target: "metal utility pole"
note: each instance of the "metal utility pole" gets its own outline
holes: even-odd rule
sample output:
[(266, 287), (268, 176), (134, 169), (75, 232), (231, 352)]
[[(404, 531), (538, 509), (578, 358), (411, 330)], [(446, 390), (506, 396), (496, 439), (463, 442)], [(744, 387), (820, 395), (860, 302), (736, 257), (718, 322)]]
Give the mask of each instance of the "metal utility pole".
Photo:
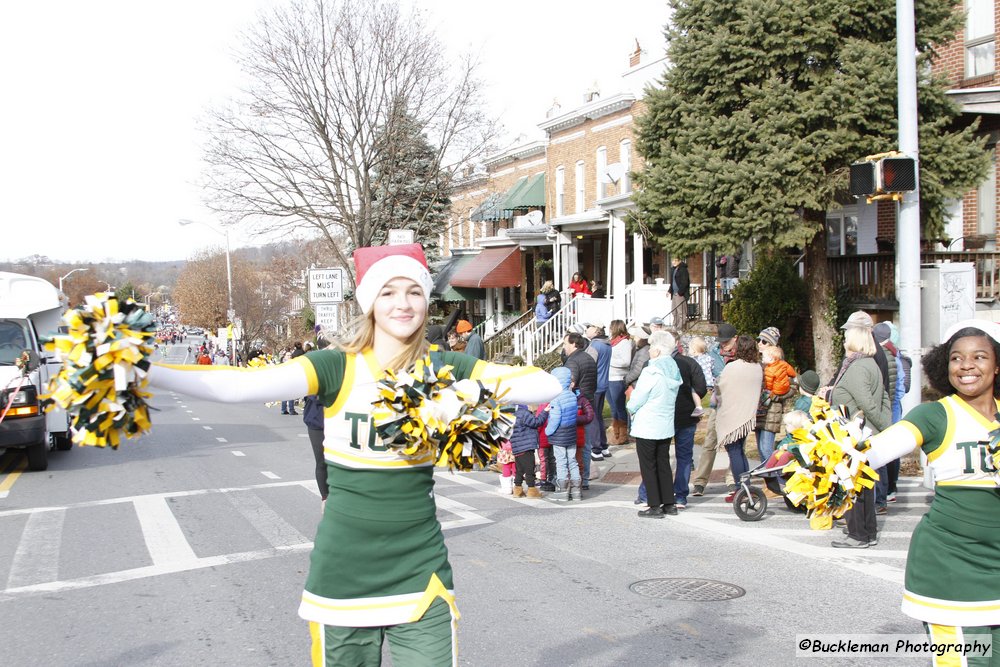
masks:
[(899, 152), (916, 160), (916, 190), (904, 194), (897, 207), (896, 250), (897, 282), (896, 291), (899, 304), (901, 349), (913, 360), (911, 372), (911, 389), (902, 399), (903, 414), (920, 403), (922, 382), (921, 349), (920, 223), (919, 154), (917, 116), (917, 91), (914, 0), (896, 0), (897, 40), (898, 136)]

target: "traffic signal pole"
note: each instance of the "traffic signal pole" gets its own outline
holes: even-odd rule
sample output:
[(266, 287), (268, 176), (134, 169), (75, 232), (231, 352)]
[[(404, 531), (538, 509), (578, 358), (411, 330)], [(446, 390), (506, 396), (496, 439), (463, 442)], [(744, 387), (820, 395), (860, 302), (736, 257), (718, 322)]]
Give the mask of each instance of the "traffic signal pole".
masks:
[(897, 205), (896, 252), (896, 291), (899, 307), (901, 349), (913, 360), (910, 391), (902, 398), (903, 414), (921, 402), (922, 373), (921, 356), (920, 218), (919, 157), (917, 118), (916, 50), (915, 43), (915, 17), (913, 0), (896, 0), (897, 39), (898, 136), (899, 152), (916, 159), (916, 190), (904, 194)]

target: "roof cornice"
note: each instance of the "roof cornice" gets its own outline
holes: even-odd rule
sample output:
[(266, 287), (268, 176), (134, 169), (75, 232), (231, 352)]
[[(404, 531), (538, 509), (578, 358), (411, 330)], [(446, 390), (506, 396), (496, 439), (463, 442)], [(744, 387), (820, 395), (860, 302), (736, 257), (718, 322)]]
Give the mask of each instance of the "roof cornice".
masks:
[(630, 92), (616, 94), (607, 98), (602, 98), (586, 104), (554, 118), (547, 119), (537, 126), (549, 134), (581, 124), (587, 120), (596, 119), (620, 111), (628, 109), (636, 102), (636, 95)]

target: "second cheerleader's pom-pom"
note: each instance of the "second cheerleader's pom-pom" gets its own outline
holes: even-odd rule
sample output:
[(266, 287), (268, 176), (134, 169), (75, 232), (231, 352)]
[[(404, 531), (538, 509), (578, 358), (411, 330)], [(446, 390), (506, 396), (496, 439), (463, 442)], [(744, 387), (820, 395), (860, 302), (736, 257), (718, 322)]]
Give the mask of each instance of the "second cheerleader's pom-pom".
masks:
[(469, 470), (477, 463), (484, 467), (498, 450), (500, 441), (510, 438), (514, 421), (512, 410), (500, 405), (496, 387), (490, 388), (476, 380), (455, 380), (451, 366), (444, 365), (439, 356), (431, 354), (417, 361), (411, 370), (399, 372), (387, 371), (384, 379), (379, 382), (379, 399), (374, 402), (373, 418), (376, 432), (384, 445), (400, 450), (404, 455), (417, 458), (433, 457), (438, 465), (460, 470)]
[(873, 488), (879, 475), (866, 463), (869, 431), (864, 425), (864, 419), (860, 414), (851, 418), (843, 407), (839, 409), (822, 409), (814, 412), (815, 423), (807, 428), (798, 429), (791, 434), (795, 442), (787, 447), (796, 459), (783, 469), (793, 474), (784, 486), (788, 500), (798, 506), (804, 502), (811, 515), (840, 517), (851, 508), (857, 495), (866, 488)]
[(86, 297), (84, 306), (66, 311), (62, 321), (68, 331), (45, 342), (45, 349), (55, 352), (55, 358), (63, 364), (58, 374), (52, 378), (45, 400), (49, 410), (55, 404), (70, 413), (70, 424), (73, 440), (77, 444), (117, 448), (123, 436), (130, 438), (150, 429), (148, 393), (142, 391), (150, 364), (156, 327), (153, 317), (140, 305), (131, 300), (121, 303), (111, 294), (100, 293)]

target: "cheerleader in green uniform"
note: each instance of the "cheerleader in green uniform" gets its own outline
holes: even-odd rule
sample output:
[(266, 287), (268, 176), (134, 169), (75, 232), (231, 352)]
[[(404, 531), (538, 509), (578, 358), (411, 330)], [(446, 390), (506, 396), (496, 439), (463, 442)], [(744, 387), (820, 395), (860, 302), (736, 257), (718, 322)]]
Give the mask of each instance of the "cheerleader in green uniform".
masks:
[[(388, 638), (393, 664), (409, 666), (457, 665), (455, 623), (458, 617), (447, 550), (437, 518), (433, 489), (434, 454), (407, 455), (380, 442), (371, 418), (372, 404), (378, 397), (376, 386), (385, 369), (406, 369), (426, 354), (425, 323), (432, 282), (420, 244), (358, 248), (354, 254), (357, 279), (356, 298), (364, 314), (355, 336), (340, 349), (313, 351), (280, 365), (251, 370), (245, 369), (155, 365), (149, 375), (150, 385), (212, 400), (232, 402), (264, 402), (304, 395), (317, 394), (324, 407), (324, 454), (328, 468), (329, 493), (311, 557), (311, 565), (298, 613), (311, 624), (313, 665), (380, 665), (383, 641)], [(446, 352), (441, 355), (457, 379), (478, 379), (491, 386), (499, 379), (505, 403), (544, 403), (560, 392), (559, 382), (538, 368), (490, 364), (460, 353)]]
[(992, 431), (999, 429), (998, 412), (1000, 392), (1000, 325), (980, 320), (966, 320), (950, 327), (942, 344), (935, 347), (923, 358), (929, 383), (945, 397), (935, 402), (923, 404), (910, 411), (904, 419), (872, 438), (867, 464), (876, 469), (920, 446), (935, 474), (935, 496), (930, 508), (914, 531), (908, 552), (902, 608), (905, 614), (923, 622), (932, 643), (973, 641), (977, 635), (993, 635), (993, 659), (946, 654), (934, 658), (934, 665), (999, 665), (1000, 657), (1000, 492), (997, 473), (988, 450)]

